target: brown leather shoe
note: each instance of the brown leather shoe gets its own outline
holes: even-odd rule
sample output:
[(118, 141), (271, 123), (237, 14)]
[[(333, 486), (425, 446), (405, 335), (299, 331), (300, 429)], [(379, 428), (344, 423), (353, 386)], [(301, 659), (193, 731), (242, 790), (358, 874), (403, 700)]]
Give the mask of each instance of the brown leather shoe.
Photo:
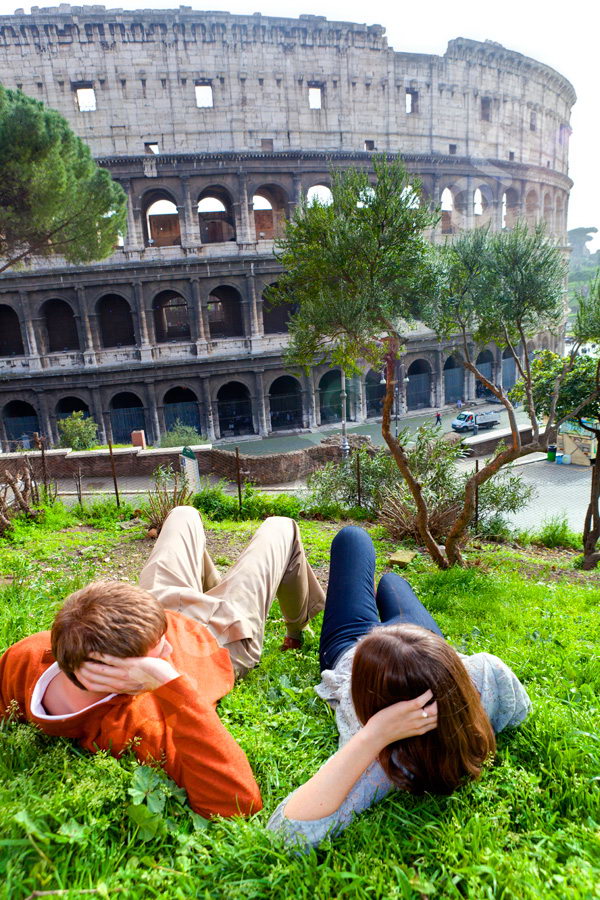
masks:
[(299, 650), (303, 644), (303, 640), (286, 635), (279, 649), (283, 652), (289, 650)]

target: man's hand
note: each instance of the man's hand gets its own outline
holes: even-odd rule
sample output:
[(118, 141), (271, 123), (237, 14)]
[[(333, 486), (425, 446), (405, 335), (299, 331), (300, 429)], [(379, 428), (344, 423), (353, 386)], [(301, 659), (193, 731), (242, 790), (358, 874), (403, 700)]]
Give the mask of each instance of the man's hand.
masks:
[(381, 710), (371, 717), (365, 725), (365, 729), (371, 733), (382, 748), (396, 741), (423, 734), (437, 727), (437, 705), (435, 701), (431, 703), (434, 694), (429, 690), (417, 698), (407, 701), (401, 701)]
[(134, 695), (155, 689), (178, 677), (180, 673), (165, 659), (150, 656), (121, 658), (103, 654), (98, 654), (94, 661), (86, 662), (74, 673), (87, 690), (97, 692), (121, 693)]

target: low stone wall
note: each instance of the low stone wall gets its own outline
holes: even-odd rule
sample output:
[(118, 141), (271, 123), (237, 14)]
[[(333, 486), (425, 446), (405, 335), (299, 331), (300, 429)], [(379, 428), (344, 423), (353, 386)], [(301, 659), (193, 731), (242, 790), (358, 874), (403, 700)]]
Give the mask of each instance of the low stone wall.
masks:
[[(511, 429), (502, 429), (495, 431), (493, 430), (488, 433), (480, 433), (476, 436), (471, 437), (464, 439), (464, 444), (470, 451), (469, 455), (475, 457), (486, 456), (492, 453), (503, 440), (510, 444)], [(519, 428), (522, 444), (526, 445), (532, 442), (532, 430), (531, 425), (520, 425)]]
[[(240, 469), (243, 479), (258, 485), (262, 485), (292, 482), (303, 478), (329, 461), (341, 458), (339, 445), (316, 445), (305, 449), (286, 453), (253, 456), (240, 454)], [(68, 449), (56, 449), (45, 452), (45, 460), (48, 477), (52, 480), (71, 478), (80, 470), (83, 478), (99, 477), (112, 478), (112, 472), (109, 451), (103, 450), (74, 452)], [(159, 466), (179, 468), (180, 447), (151, 450), (143, 450), (139, 448), (121, 448), (113, 451), (116, 474), (118, 478), (137, 477), (150, 477)], [(211, 475), (231, 481), (236, 481), (236, 456), (234, 451), (217, 449), (207, 445), (193, 447), (201, 475)], [(29, 459), (37, 479), (42, 480), (42, 455), (40, 451), (29, 451), (17, 453), (0, 454), (0, 474), (7, 469), (14, 475), (22, 469), (25, 458)]]

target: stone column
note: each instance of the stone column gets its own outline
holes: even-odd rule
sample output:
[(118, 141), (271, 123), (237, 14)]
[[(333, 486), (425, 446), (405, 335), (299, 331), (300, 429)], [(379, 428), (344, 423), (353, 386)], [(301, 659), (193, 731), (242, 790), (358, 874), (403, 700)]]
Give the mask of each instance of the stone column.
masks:
[(155, 384), (153, 381), (146, 381), (146, 392), (148, 400), (148, 409), (152, 430), (152, 436), (149, 440), (147, 437), (147, 442), (158, 446), (161, 432), (158, 412), (158, 408)]
[(263, 370), (258, 370), (255, 374), (256, 405), (258, 421), (258, 431), (261, 436), (266, 436), (270, 430), (268, 426), (265, 401)]
[(197, 249), (201, 244), (200, 230), (198, 214), (194, 209), (190, 192), (189, 181), (189, 177), (183, 175), (180, 179), (183, 192), (183, 206), (178, 208), (180, 215), (180, 222), (183, 215), (184, 228), (182, 234), (182, 247), (190, 249)]
[(51, 447), (55, 440), (55, 434), (52, 425), (52, 420), (49, 412), (47, 396), (41, 391), (36, 393), (40, 425), (42, 433), (47, 439), (46, 447)]
[(445, 405), (444, 387), (444, 383), (442, 363), (442, 353), (441, 349), (435, 350), (435, 364), (432, 371), (433, 394), (434, 406), (440, 408)]
[(238, 186), (239, 198), (238, 202), (234, 203), (236, 224), (236, 237), (238, 243), (250, 243), (256, 241), (253, 215), (250, 210), (252, 200), (248, 196), (246, 174), (239, 170), (238, 175)]
[(152, 360), (152, 347), (149, 338), (148, 327), (143, 292), (143, 284), (139, 281), (131, 281), (132, 292), (138, 325), (138, 338), (140, 346), (140, 360)]
[(107, 437), (104, 413), (103, 412), (101, 400), (96, 391), (91, 391), (91, 414), (98, 427), (98, 439), (99, 443), (103, 444), (107, 442)]
[(249, 336), (263, 336), (262, 320), (259, 320), (255, 281), (253, 272), (245, 276), (246, 280), (246, 297), (248, 298), (250, 327)]
[(475, 222), (474, 207), (474, 195), (473, 180), (472, 176), (468, 176), (466, 180), (466, 203), (464, 212), (465, 218), (465, 225), (467, 230), (472, 230)]
[(357, 421), (363, 422), (367, 419), (366, 398), (366, 381), (365, 383), (366, 372), (361, 375), (356, 377), (356, 382), (358, 390), (357, 393), (358, 402), (357, 407)]
[(41, 365), (40, 355), (33, 322), (31, 314), (31, 307), (27, 295), (24, 291), (19, 291), (19, 306), (22, 311), (24, 328), (23, 339), (24, 349), (29, 359), (31, 369), (39, 369)]
[(202, 407), (204, 411), (204, 419), (202, 426), (204, 432), (209, 441), (214, 442), (216, 439), (214, 419), (212, 404), (211, 400), (210, 383), (209, 378), (201, 378), (201, 387)]
[[(472, 372), (465, 368), (464, 371), (464, 385), (463, 389), (464, 393), (464, 400), (468, 402), (475, 400), (476, 396), (476, 377)], [(471, 356), (472, 358), (474, 347), (470, 347)]]
[(2, 416), (0, 416), (0, 452), (10, 452), (11, 447), (10, 446), (4, 420)]
[(303, 392), (303, 418), (306, 427), (313, 429), (317, 427), (317, 418), (315, 404), (315, 393), (311, 375), (302, 374)]
[(127, 222), (128, 228), (127, 235), (125, 239), (124, 250), (144, 251), (144, 242), (141, 209), (134, 195), (131, 179), (125, 179), (121, 183), (127, 193)]
[(294, 174), (293, 179), (293, 193), (292, 197), (288, 202), (288, 219), (292, 219), (297, 205), (301, 202), (302, 196), (301, 178), (299, 174)]
[(206, 349), (205, 343), (204, 324), (202, 316), (201, 303), (201, 298), (198, 278), (190, 278), (191, 302), (190, 327), (191, 340), (196, 346), (196, 352), (199, 357)]
[(85, 298), (85, 291), (83, 286), (77, 286), (76, 290), (78, 306), (78, 328), (83, 355), (84, 365), (95, 365), (96, 361), (94, 340)]

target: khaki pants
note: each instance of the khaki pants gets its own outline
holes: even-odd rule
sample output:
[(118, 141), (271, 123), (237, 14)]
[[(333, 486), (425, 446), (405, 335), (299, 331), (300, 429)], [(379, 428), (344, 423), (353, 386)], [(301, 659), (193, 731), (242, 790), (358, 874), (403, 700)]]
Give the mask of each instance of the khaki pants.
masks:
[(262, 650), (266, 617), (276, 595), (289, 632), (298, 633), (324, 605), (324, 593), (307, 561), (296, 521), (283, 517), (271, 517), (264, 521), (236, 563), (221, 578), (207, 551), (205, 535), (200, 514), (193, 507), (178, 507), (170, 513), (147, 563), (140, 575), (140, 586), (152, 593), (166, 608), (185, 614), (206, 626), (220, 644), (229, 650), (236, 676), (241, 677), (259, 662)]

